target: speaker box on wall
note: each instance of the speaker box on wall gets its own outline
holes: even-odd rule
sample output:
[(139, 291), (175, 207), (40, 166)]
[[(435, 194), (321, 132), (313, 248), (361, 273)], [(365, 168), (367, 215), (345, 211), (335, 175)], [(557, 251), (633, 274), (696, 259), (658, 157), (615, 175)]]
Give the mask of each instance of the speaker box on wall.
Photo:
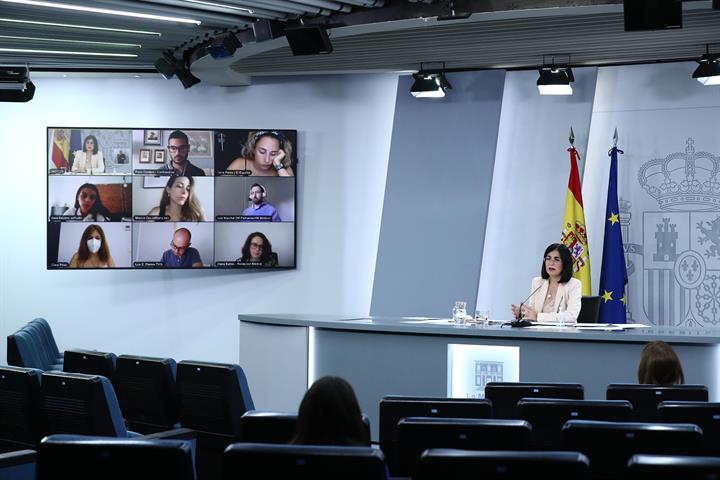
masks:
[(681, 0), (623, 0), (624, 16), (624, 23), (625, 31), (657, 30), (675, 28), (682, 28), (682, 5)]
[(332, 45), (325, 29), (320, 27), (302, 27), (286, 29), (285, 33), (290, 47), (294, 55), (304, 55), (327, 54), (331, 53), (333, 49)]

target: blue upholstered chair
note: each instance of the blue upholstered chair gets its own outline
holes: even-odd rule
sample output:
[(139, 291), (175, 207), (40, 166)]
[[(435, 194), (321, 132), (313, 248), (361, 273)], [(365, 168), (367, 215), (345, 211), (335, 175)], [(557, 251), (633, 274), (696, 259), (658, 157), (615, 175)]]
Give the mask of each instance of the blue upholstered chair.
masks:
[(562, 428), (567, 420), (597, 420), (622, 422), (631, 421), (633, 417), (633, 411), (632, 404), (625, 400), (579, 400), (536, 398), (523, 398), (518, 403), (519, 416), (532, 425), (532, 444), (534, 448), (557, 450), (562, 450), (564, 446)]
[(387, 476), (382, 451), (367, 447), (319, 446), (236, 443), (229, 446), (223, 454), (223, 479), (234, 480), (240, 478), (251, 478), (256, 480), (291, 478), (381, 480), (385, 480)]
[(703, 435), (703, 450), (705, 455), (716, 455), (720, 456), (720, 403), (716, 402), (688, 401), (663, 401), (658, 406), (658, 418), (660, 422), (675, 423), (688, 423), (697, 425), (702, 429)]
[(35, 319), (7, 337), (7, 356), (8, 364), (21, 367), (36, 368), (43, 370), (62, 370), (62, 358), (59, 354), (48, 323), (43, 319)]
[(243, 369), (239, 365), (189, 361), (180, 361), (177, 366), (177, 381), (180, 422), (183, 427), (197, 431), (197, 470), (200, 478), (216, 478), (220, 476), (222, 457), (222, 453), (228, 445), (239, 440), (240, 430), (240, 420), (245, 411), (254, 410), (254, 405)]
[(591, 420), (569, 420), (563, 427), (565, 449), (582, 452), (590, 459), (593, 479), (615, 479), (622, 478), (628, 461), (631, 456), (637, 453), (682, 455), (699, 453), (702, 440), (702, 431), (697, 425), (687, 424), (589, 421)]
[(36, 451), (27, 449), (0, 454), (0, 480), (36, 480)]
[[(294, 413), (262, 411), (253, 410), (245, 413), (240, 420), (240, 429), (239, 442), (250, 443), (288, 444), (292, 440), (296, 433), (296, 428), (298, 415)], [(369, 447), (371, 443), (370, 424), (369, 417), (363, 413), (362, 417), (366, 430), (366, 443)]]
[(33, 449), (45, 433), (42, 410), (41, 387), (41, 371), (37, 369), (8, 366), (1, 366), (0, 371), (0, 451), (5, 452), (24, 449)]
[(46, 319), (40, 317), (32, 320), (30, 323), (34, 323), (38, 324), (41, 328), (43, 332), (43, 341), (45, 346), (51, 354), (51, 357), (55, 359), (55, 363), (61, 362), (63, 358), (63, 354), (59, 350), (50, 326)]
[(179, 416), (176, 381), (177, 364), (172, 358), (158, 358), (127, 355), (119, 355), (115, 367), (115, 375), (112, 381), (122, 411), (128, 428), (134, 431), (145, 434), (168, 430), (176, 427), (179, 423)]
[(530, 478), (550, 478), (554, 480), (578, 480), (589, 479), (590, 467), (588, 458), (581, 453), (564, 451), (474, 451), (447, 449), (429, 449), (421, 455), (418, 479), (440, 479), (455, 480), (475, 478), (486, 480), (524, 480)]
[(396, 476), (417, 475), (421, 453), (431, 448), (447, 448), (469, 450), (523, 450), (528, 448), (530, 441), (532, 428), (527, 421), (512, 419), (473, 419), (409, 417), (400, 420), (397, 427), (398, 459), (390, 473)]
[(710, 457), (702, 456), (681, 456), (659, 455), (638, 454), (632, 456), (628, 463), (627, 470), (623, 478), (627, 480), (708, 480), (720, 478), (720, 458), (714, 456)]
[(38, 448), (37, 469), (37, 480), (51, 480), (70, 478), (77, 480), (89, 480), (102, 479), (107, 480), (154, 479), (195, 480), (192, 446), (190, 442), (179, 440), (164, 440), (141, 438), (126, 439), (73, 435), (51, 435), (42, 440)]
[(68, 372), (98, 375), (105, 377), (112, 383), (115, 372), (117, 356), (113, 353), (103, 352), (91, 350), (79, 349), (67, 349), (64, 353), (63, 371)]
[(629, 400), (633, 405), (636, 421), (656, 421), (658, 417), (657, 407), (660, 402), (667, 401), (708, 401), (708, 389), (703, 385), (697, 385), (687, 384), (683, 385), (663, 386), (640, 384), (619, 383), (608, 385), (606, 395), (607, 400)]
[(382, 398), (379, 408), (379, 443), (391, 472), (393, 472), (397, 460), (397, 424), (402, 418), (413, 417), (460, 418), (493, 418), (492, 403), (486, 399), (471, 399), (428, 397), (419, 397), (391, 395)]
[(528, 397), (537, 398), (558, 398), (578, 400), (584, 400), (584, 390), (582, 385), (575, 383), (545, 383), (523, 382), (489, 382), (485, 388), (485, 398), (489, 399), (492, 403), (495, 418), (519, 418), (519, 413), (517, 409), (517, 404), (520, 399)]

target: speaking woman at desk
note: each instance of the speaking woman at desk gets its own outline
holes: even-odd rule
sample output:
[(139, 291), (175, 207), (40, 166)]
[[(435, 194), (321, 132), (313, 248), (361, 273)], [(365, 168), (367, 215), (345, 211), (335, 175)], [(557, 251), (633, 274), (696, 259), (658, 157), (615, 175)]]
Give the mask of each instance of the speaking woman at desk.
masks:
[(571, 253), (568, 247), (562, 244), (555, 243), (548, 246), (545, 251), (540, 277), (533, 278), (531, 294), (527, 302), (519, 306), (512, 304), (513, 315), (518, 319), (518, 309), (521, 309), (522, 318), (534, 321), (558, 321), (558, 312), (564, 312), (564, 322), (569, 323), (575, 323), (581, 308), (582, 285), (580, 281), (572, 277), (573, 265)]

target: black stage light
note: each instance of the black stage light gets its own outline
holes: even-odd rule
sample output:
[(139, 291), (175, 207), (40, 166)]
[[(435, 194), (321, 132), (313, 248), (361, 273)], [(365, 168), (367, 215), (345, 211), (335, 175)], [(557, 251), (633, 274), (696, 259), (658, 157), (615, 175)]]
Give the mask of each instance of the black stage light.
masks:
[(681, 0), (623, 0), (624, 22), (625, 31), (661, 30), (673, 28), (682, 28), (682, 4)]
[(232, 56), (239, 47), (243, 46), (235, 34), (231, 32), (227, 32), (218, 36), (206, 47), (206, 51), (215, 59), (227, 58)]
[(720, 85), (720, 54), (710, 54), (708, 45), (706, 53), (697, 61), (699, 65), (693, 73), (692, 78), (696, 79), (702, 84), (708, 86)]
[(35, 87), (29, 78), (29, 68), (26, 66), (0, 66), (0, 102), (27, 102), (33, 98), (35, 91)]
[(260, 19), (252, 23), (252, 27), (254, 38), (257, 43), (266, 41), (278, 38), (284, 35), (284, 23), (274, 20)]
[(170, 55), (164, 52), (159, 59), (155, 61), (154, 65), (157, 71), (166, 79), (171, 79), (176, 73), (178, 69), (177, 66), (177, 61)]
[(303, 27), (286, 28), (285, 33), (290, 47), (294, 55), (304, 55), (327, 54), (332, 53), (333, 48), (326, 30), (323, 28), (315, 26), (301, 26)]
[(539, 69), (539, 77), (537, 81), (538, 90), (541, 95), (572, 95), (573, 90), (571, 84), (574, 80), (574, 76), (569, 66), (560, 66), (553, 65), (549, 66), (544, 66)]
[(412, 95), (417, 98), (441, 98), (445, 96), (445, 91), (453, 88), (443, 73), (433, 73), (417, 72), (419, 73), (413, 74), (414, 82), (410, 90)]

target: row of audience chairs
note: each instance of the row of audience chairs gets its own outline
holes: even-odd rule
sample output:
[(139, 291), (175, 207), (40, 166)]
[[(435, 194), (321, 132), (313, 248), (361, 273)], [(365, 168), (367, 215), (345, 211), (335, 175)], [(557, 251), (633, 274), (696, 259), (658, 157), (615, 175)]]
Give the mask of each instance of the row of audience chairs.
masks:
[(8, 364), (14, 366), (40, 369), (44, 371), (49, 370), (63, 370), (63, 356), (60, 352), (56, 343), (49, 323), (44, 318), (36, 318), (7, 337), (7, 356)]

